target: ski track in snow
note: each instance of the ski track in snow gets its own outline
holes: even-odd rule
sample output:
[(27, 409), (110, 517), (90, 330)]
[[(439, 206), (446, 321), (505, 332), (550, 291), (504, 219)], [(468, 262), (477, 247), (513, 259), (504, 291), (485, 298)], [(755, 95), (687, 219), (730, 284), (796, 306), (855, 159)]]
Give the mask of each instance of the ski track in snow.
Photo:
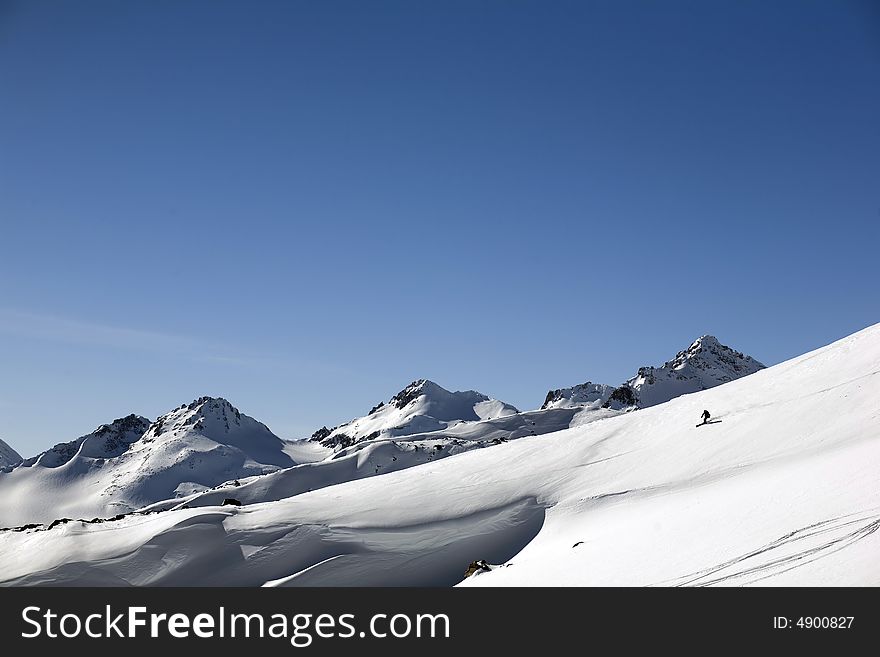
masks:
[(772, 542), (745, 554), (712, 567), (686, 575), (677, 579), (659, 583), (653, 586), (711, 586), (719, 584), (734, 584), (749, 585), (794, 569), (844, 549), (855, 543), (868, 537), (880, 528), (880, 514), (877, 509), (865, 514), (852, 514), (819, 522), (793, 531)]

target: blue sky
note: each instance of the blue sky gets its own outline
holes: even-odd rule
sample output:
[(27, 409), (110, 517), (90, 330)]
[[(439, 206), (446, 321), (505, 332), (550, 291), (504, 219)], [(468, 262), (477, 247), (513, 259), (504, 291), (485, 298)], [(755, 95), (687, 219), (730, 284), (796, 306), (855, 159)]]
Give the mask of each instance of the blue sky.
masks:
[(588, 380), (619, 383), (644, 364), (660, 364), (705, 332), (771, 365), (877, 322), (877, 248), (880, 241), (880, 11), (870, 1), (602, 2), (451, 1), (439, 2), (0, 2), (0, 437), (27, 455), (132, 411), (154, 417), (203, 394), (224, 396), (286, 438), (358, 416), (415, 378), (428, 377), (451, 389), (474, 388), (528, 409), (539, 406), (547, 390)]

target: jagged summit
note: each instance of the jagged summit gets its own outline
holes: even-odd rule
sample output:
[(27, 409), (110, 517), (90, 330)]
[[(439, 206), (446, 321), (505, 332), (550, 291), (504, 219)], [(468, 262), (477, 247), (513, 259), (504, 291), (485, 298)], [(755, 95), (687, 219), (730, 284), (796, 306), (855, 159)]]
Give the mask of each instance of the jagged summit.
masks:
[[(167, 431), (182, 432), (187, 431), (208, 432), (212, 435), (217, 434), (227, 434), (236, 429), (242, 427), (243, 417), (255, 423), (256, 421), (241, 414), (230, 402), (221, 397), (213, 397), (203, 396), (188, 404), (183, 404), (179, 407), (160, 417), (150, 426), (146, 433), (146, 438), (154, 438)], [(257, 424), (264, 428), (261, 422)]]
[(125, 417), (117, 419), (108, 424), (99, 425), (94, 431), (72, 441), (60, 443), (33, 457), (23, 460), (20, 465), (25, 468), (36, 465), (48, 468), (61, 467), (77, 457), (84, 459), (108, 459), (120, 456), (135, 442), (140, 439), (150, 425), (150, 421), (146, 418), (135, 414), (131, 414)]
[(693, 341), (688, 348), (677, 353), (675, 357), (660, 367), (647, 366), (639, 368), (636, 375), (617, 387), (589, 382), (571, 387), (552, 390), (548, 392), (541, 409), (582, 407), (586, 409), (601, 408), (616, 410), (629, 410), (663, 403), (681, 395), (706, 389), (740, 378), (764, 368), (763, 364), (752, 358), (721, 343), (715, 336), (706, 334)]
[[(453, 394), (432, 381), (425, 379), (419, 379), (414, 381), (391, 398), (389, 402), (401, 409), (418, 398), (423, 395), (430, 396), (446, 395)], [(489, 399), (485, 395), (481, 395), (485, 399)]]
[(754, 372), (764, 368), (763, 364), (753, 358), (722, 344), (713, 335), (704, 335), (693, 342), (687, 350), (679, 352), (673, 360), (664, 364), (664, 368), (680, 369), (689, 363), (699, 364), (704, 369), (710, 366), (716, 368), (721, 382), (734, 379)]
[(608, 400), (614, 389), (614, 386), (593, 383), (589, 381), (569, 388), (558, 389), (549, 391), (541, 408), (543, 410), (551, 408), (561, 408), (592, 405), (599, 406)]
[(714, 335), (708, 334), (704, 334), (693, 341), (693, 342), (687, 351), (699, 348), (701, 345), (710, 346), (723, 346), (720, 342)]
[[(0, 477), (0, 496), (7, 490), (19, 490), (20, 501), (15, 508), (0, 508), (0, 526), (49, 521), (62, 516), (71, 517), (111, 516), (163, 500), (202, 491), (227, 482), (276, 471), (297, 464), (286, 452), (286, 443), (272, 433), (265, 425), (242, 413), (224, 398), (202, 397), (188, 404), (183, 404), (153, 421), (137, 415), (130, 415), (98, 427), (94, 432), (55, 447), (25, 461)], [(46, 490), (66, 490), (64, 497), (45, 496)]]
[(648, 407), (663, 403), (681, 395), (711, 388), (756, 372), (766, 367), (753, 358), (722, 344), (718, 339), (711, 335), (703, 335), (661, 367), (648, 366), (639, 368), (637, 374), (615, 390), (604, 404), (605, 408), (625, 409), (637, 407)]
[(515, 407), (473, 390), (451, 392), (429, 379), (417, 379), (390, 398), (388, 402), (381, 402), (372, 408), (367, 415), (330, 429), (323, 427), (314, 433), (310, 439), (329, 447), (342, 448), (367, 440), (392, 438), (444, 429), (456, 423), (501, 417), (519, 412)]
[(22, 461), (22, 457), (10, 446), (1, 439), (0, 440), (0, 470), (13, 467)]
[(282, 467), (288, 467), (295, 464), (284, 451), (284, 442), (270, 431), (264, 424), (241, 412), (225, 398), (205, 396), (183, 405), (158, 418), (145, 432), (143, 442), (181, 442), (194, 445), (203, 444), (206, 439), (222, 447), (237, 449), (253, 463)]
[(391, 398), (388, 403), (402, 409), (418, 400), (423, 399), (429, 402), (447, 402), (454, 399), (466, 398), (476, 403), (491, 400), (488, 396), (477, 391), (472, 390), (451, 392), (438, 384), (428, 379), (419, 379), (414, 381)]

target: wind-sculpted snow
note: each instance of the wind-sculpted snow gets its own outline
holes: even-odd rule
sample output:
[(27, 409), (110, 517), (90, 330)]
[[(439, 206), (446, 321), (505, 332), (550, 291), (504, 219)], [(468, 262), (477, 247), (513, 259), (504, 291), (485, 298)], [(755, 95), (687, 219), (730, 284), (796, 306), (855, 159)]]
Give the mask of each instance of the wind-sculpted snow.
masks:
[[(196, 515), (166, 514), (178, 521), (174, 524), (163, 523), (163, 529), (130, 551), (109, 558), (93, 559), (73, 558), (33, 574), (21, 576), (5, 582), (14, 585), (96, 586), (131, 585), (178, 586), (351, 586), (451, 586), (461, 580), (461, 563), (477, 552), (499, 561), (510, 558), (540, 531), (545, 511), (532, 499), (524, 499), (504, 506), (481, 510), (471, 514), (412, 525), (362, 524), (329, 526), (311, 523), (297, 524), (284, 519), (265, 517), (258, 526), (239, 522), (239, 512), (230, 510), (205, 512)], [(138, 519), (119, 524), (135, 535), (144, 530)], [(428, 546), (442, 546), (442, 549), (424, 549)]]

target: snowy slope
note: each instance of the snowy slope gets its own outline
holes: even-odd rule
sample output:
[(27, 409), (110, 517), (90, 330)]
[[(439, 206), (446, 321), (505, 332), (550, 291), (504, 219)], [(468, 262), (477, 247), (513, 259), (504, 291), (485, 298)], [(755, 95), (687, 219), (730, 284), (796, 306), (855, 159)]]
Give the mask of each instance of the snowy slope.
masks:
[[(268, 474), (223, 484), (185, 497), (157, 502), (139, 510), (150, 511), (222, 504), (225, 499), (232, 498), (245, 504), (274, 501), (349, 481), (385, 474), (428, 463), (476, 449), (484, 449), (525, 437), (547, 434), (613, 416), (616, 412), (603, 409), (586, 413), (578, 406), (517, 413), (490, 420), (459, 423), (445, 430), (409, 435), (394, 439), (377, 439), (365, 440), (338, 451), (322, 448), (330, 454), (325, 459), (317, 459)], [(293, 450), (299, 455), (301, 448), (315, 443), (310, 442)]]
[[(100, 499), (71, 503), (67, 498), (76, 491), (65, 474), (55, 477), (54, 485), (45, 487), (45, 478), (22, 473), (6, 480), (0, 479), (0, 493), (26, 492), (27, 502), (0, 514), (0, 526), (19, 526), (36, 522), (48, 523), (60, 517), (107, 517), (137, 509), (154, 510), (222, 503), (228, 496), (246, 503), (272, 501), (348, 481), (396, 471), (474, 449), (490, 447), (513, 439), (558, 431), (571, 425), (582, 408), (570, 407), (520, 413), (509, 405), (474, 392), (451, 393), (428, 381), (416, 381), (364, 420), (368, 428), (375, 431), (376, 420), (386, 423), (378, 438), (373, 431), (344, 449), (338, 441), (334, 449), (317, 441), (284, 441), (283, 448), (289, 468), (253, 471), (233, 470), (222, 475), (205, 477), (206, 465), (200, 462), (193, 472), (168, 471), (161, 463), (147, 471), (155, 473), (134, 483), (114, 466), (113, 483), (108, 485), (108, 476), (86, 478), (90, 488), (100, 492)], [(26, 461), (25, 465), (61, 465), (73, 458), (85, 436)], [(135, 443), (143, 432), (150, 433), (181, 421), (174, 414), (190, 414), (192, 409), (182, 407), (156, 421), (154, 428), (143, 417), (123, 444)], [(417, 427), (441, 425), (445, 429), (420, 433), (406, 433)], [(125, 449), (90, 455), (94, 457), (120, 456)], [(155, 485), (157, 477), (172, 480), (168, 485)], [(333, 445), (340, 435), (336, 432), (327, 445)], [(361, 420), (355, 420), (345, 426), (356, 427)], [(59, 506), (57, 498), (65, 498), (65, 504)], [(385, 436), (403, 434), (393, 440)], [(194, 418), (181, 422), (195, 424)], [(598, 413), (589, 420), (602, 418)]]
[(414, 382), (392, 397), (387, 403), (383, 402), (372, 409), (368, 415), (350, 421), (331, 430), (326, 427), (314, 433), (312, 439), (328, 447), (344, 448), (366, 440), (385, 439), (445, 429), (459, 422), (476, 421), (501, 417), (517, 413), (515, 407), (475, 391), (451, 392), (429, 380), (421, 379)]
[(285, 444), (262, 424), (238, 411), (225, 400), (205, 397), (171, 411), (151, 424), (146, 418), (133, 415), (118, 420), (74, 441), (60, 444), (0, 475), (0, 496), (5, 502), (0, 509), (0, 526), (17, 526), (29, 523), (48, 522), (62, 517), (83, 518), (114, 516), (160, 500), (193, 493), (235, 478), (252, 476), (295, 465), (285, 450)]
[(6, 443), (2, 440), (0, 440), (0, 471), (15, 465), (21, 461), (22, 457)]
[[(0, 576), (6, 584), (349, 585), (452, 585), (460, 582), (469, 562), (483, 558), (497, 567), (466, 580), (464, 585), (880, 585), (880, 408), (880, 324), (811, 353), (741, 379), (632, 413), (625, 413), (574, 428), (471, 451), (382, 476), (347, 482), (272, 502), (235, 508), (214, 506), (132, 516), (98, 525), (73, 522), (50, 529), (0, 532)], [(722, 421), (695, 428), (704, 407)]]

